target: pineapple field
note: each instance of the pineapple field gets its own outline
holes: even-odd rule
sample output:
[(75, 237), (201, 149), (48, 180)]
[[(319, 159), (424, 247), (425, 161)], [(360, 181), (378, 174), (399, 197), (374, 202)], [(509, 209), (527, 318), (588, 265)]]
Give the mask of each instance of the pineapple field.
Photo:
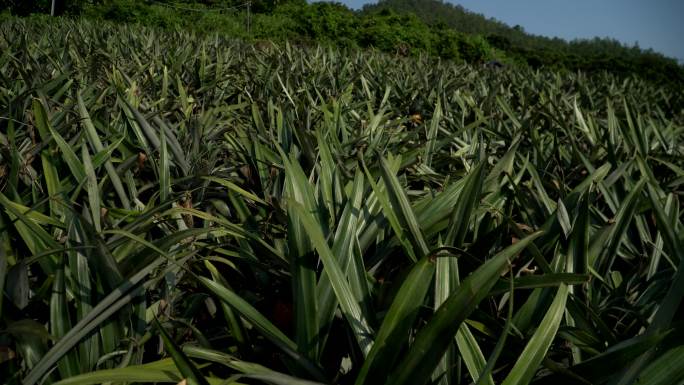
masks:
[(680, 205), (684, 194), (684, 94), (633, 77), (463, 65), (430, 57), (398, 57), (377, 52), (232, 40), (219, 36), (86, 21), (4, 18), (0, 30), (0, 383), (65, 385), (147, 383), (198, 384), (407, 384), (557, 384), (663, 385), (684, 384), (684, 230)]

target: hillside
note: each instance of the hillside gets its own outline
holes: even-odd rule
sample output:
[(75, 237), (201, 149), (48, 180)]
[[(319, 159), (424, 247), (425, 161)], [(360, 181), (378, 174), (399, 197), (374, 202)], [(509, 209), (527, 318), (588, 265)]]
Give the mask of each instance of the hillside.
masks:
[[(570, 42), (527, 34), (521, 26), (512, 27), (439, 0), (384, 0), (356, 12), (338, 3), (318, 2), (309, 4), (302, 0), (260, 0), (248, 3), (238, 0), (204, 0), (200, 1), (150, 0), (63, 0), (57, 2), (57, 14), (156, 26), (167, 28), (185, 28), (207, 33), (217, 33), (249, 40), (268, 40), (358, 48), (373, 48), (385, 52), (412, 56), (427, 54), (449, 60), (462, 61), (475, 64), (495, 60), (514, 67), (548, 68), (554, 70), (582, 71), (592, 74), (607, 72), (624, 77), (637, 76), (674, 89), (684, 87), (684, 68), (673, 59), (634, 47), (626, 47), (612, 39), (595, 39)], [(50, 2), (46, 0), (10, 0), (0, 4), (0, 8), (21, 15), (50, 12)]]
[(635, 74), (664, 83), (684, 84), (684, 69), (676, 60), (650, 50), (643, 50), (638, 47), (625, 46), (616, 40), (607, 38), (581, 39), (569, 42), (559, 38), (551, 38), (525, 33), (523, 26), (509, 26), (492, 18), (466, 10), (461, 6), (438, 0), (381, 0), (376, 4), (365, 5), (361, 12), (366, 15), (378, 14), (385, 10), (390, 10), (397, 13), (414, 15), (431, 27), (447, 27), (468, 34), (484, 36), (490, 45), (503, 51), (507, 57), (522, 61), (535, 68), (541, 67), (562, 68), (591, 72), (604, 71), (622, 75)]
[[(633, 76), (516, 67), (499, 70), (423, 54), (382, 53), (377, 50), (249, 40), (170, 24), (163, 28), (95, 19), (96, 6), (88, 18), (4, 17), (0, 20), (0, 379), (7, 385), (76, 385), (150, 383), (189, 385), (520, 385), (613, 384), (670, 385), (684, 382), (684, 215), (684, 113), (681, 93)], [(392, 13), (364, 19), (363, 29), (397, 33), (405, 44), (414, 36), (393, 22), (406, 17)], [(150, 21), (163, 10), (127, 4)], [(291, 8), (282, 7), (253, 21), (276, 20)], [(155, 20), (203, 21), (169, 13)], [(345, 11), (327, 4), (297, 9)], [(341, 27), (313, 29), (322, 36)], [(413, 15), (416, 31), (426, 25)]]

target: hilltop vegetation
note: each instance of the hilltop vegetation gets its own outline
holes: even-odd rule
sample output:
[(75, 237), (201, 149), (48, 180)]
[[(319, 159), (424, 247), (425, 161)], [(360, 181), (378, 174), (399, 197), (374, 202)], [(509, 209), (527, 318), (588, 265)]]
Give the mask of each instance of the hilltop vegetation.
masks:
[[(569, 42), (527, 34), (520, 25), (512, 27), (439, 0), (383, 0), (376, 4), (365, 6), (362, 11), (356, 12), (338, 3), (319, 2), (308, 4), (303, 0), (259, 0), (251, 2), (249, 18), (245, 1), (235, 0), (174, 1), (170, 0), (60, 0), (57, 12), (68, 15), (81, 15), (89, 18), (134, 23), (171, 29), (182, 28), (208, 33), (221, 33), (231, 37), (271, 40), (361, 48), (374, 48), (383, 52), (414, 56), (424, 54), (474, 64), (495, 60), (516, 67), (545, 68), (575, 72), (579, 70), (589, 73), (608, 72), (622, 77), (637, 76), (674, 89), (681, 89), (684, 85), (684, 68), (673, 59), (635, 46), (627, 47), (614, 40), (601, 38)], [(5, 7), (20, 15), (50, 11), (50, 0), (8, 0)]]
[(542, 66), (549, 68), (579, 70), (590, 72), (603, 71), (624, 75), (634, 73), (649, 79), (659, 79), (666, 83), (684, 84), (684, 71), (675, 59), (668, 58), (651, 50), (644, 50), (636, 46), (626, 46), (613, 39), (597, 37), (589, 40), (583, 39), (569, 42), (562, 39), (531, 35), (525, 32), (522, 26), (509, 26), (496, 20), (468, 11), (460, 6), (437, 0), (381, 0), (377, 3), (364, 6), (363, 14), (374, 14), (388, 9), (398, 13), (415, 15), (430, 26), (447, 27), (466, 34), (483, 36), (491, 47), (499, 49), (505, 53), (506, 57), (516, 61), (526, 63), (535, 69)]
[(424, 56), (407, 57), (355, 49), (248, 42), (192, 31), (44, 17), (3, 19), (0, 29), (0, 376), (6, 384), (80, 385), (110, 383), (419, 385), (424, 384), (614, 384), (667, 385), (684, 382), (684, 308), (684, 231), (681, 206), (684, 193), (684, 117), (682, 95), (638, 78), (520, 68), (497, 70)]

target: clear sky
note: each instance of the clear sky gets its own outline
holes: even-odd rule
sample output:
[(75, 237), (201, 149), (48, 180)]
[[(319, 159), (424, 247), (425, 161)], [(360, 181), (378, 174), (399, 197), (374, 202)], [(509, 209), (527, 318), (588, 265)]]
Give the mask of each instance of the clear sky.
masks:
[[(632, 46), (636, 41), (643, 48), (651, 48), (668, 56), (673, 57), (684, 63), (684, 0), (442, 0), (462, 5), (465, 9), (494, 18), (512, 26), (521, 25), (527, 32), (538, 35), (555, 36), (570, 40), (577, 38), (610, 37)], [(365, 4), (375, 2), (366, 0), (338, 0), (352, 8), (358, 9)]]

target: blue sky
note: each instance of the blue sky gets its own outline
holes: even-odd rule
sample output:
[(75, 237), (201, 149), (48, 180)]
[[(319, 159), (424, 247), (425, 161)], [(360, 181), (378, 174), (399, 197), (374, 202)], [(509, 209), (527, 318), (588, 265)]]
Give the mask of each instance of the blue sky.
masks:
[[(556, 36), (570, 40), (575, 38), (610, 37), (632, 46), (636, 41), (643, 48), (651, 48), (668, 56), (676, 58), (684, 64), (684, 0), (443, 0), (461, 5), (466, 9), (494, 18), (512, 26), (518, 24), (530, 33), (547, 36)], [(344, 4), (357, 9), (365, 4), (375, 1), (359, 0), (339, 0)]]

